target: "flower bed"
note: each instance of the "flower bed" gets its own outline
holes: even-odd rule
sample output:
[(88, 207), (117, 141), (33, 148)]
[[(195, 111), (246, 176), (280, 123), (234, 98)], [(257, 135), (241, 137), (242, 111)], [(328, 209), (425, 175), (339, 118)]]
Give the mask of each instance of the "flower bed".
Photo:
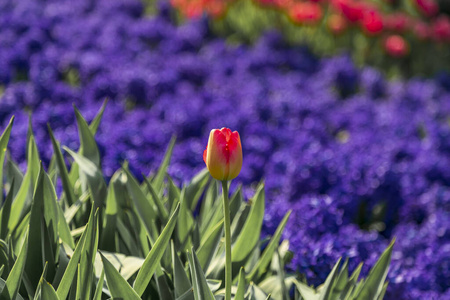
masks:
[(157, 17), (144, 17), (142, 3), (130, 1), (79, 1), (76, 5), (52, 0), (45, 4), (22, 0), (0, 4), (0, 84), (3, 88), (0, 104), (0, 120), (4, 129), (12, 114), (17, 115), (10, 143), (11, 155), (23, 168), (28, 112), (33, 111), (33, 127), (42, 157), (48, 164), (52, 153), (45, 123), (50, 122), (57, 138), (70, 148), (76, 149), (78, 140), (71, 103), (75, 103), (89, 120), (94, 116), (105, 97), (110, 98), (97, 138), (100, 148), (105, 175), (109, 176), (127, 159), (134, 174), (149, 173), (160, 160), (172, 134), (178, 135), (169, 172), (180, 183), (204, 167), (202, 155), (210, 129), (225, 126), (238, 130), (243, 141), (244, 164), (237, 181), (249, 184), (265, 178), (269, 206), (265, 221), (265, 231), (271, 233), (289, 207), (294, 210), (285, 232), (295, 254), (290, 268), (306, 273), (309, 282), (316, 284), (323, 281), (338, 257), (349, 256), (351, 269), (363, 260), (370, 266), (394, 236), (398, 236), (392, 258), (387, 298), (434, 299), (449, 297), (450, 224), (449, 220), (450, 198), (449, 139), (450, 91), (449, 76), (443, 75), (432, 80), (386, 81), (380, 73), (370, 68), (358, 70), (347, 56), (320, 60), (303, 48), (287, 47), (277, 34), (267, 34), (254, 47), (228, 46), (223, 40), (213, 37), (202, 19), (176, 28), (171, 19), (171, 11), (164, 5)]
[(450, 67), (446, 59), (450, 43), (450, 3), (444, 0), (280, 0), (171, 0), (172, 5), (179, 11), (181, 16), (189, 18), (197, 18), (205, 14), (210, 17), (213, 30), (234, 41), (254, 43), (266, 30), (277, 29), (286, 39), (295, 44), (307, 43), (315, 53), (322, 55), (335, 55), (344, 51), (349, 52), (356, 63), (361, 66), (370, 65), (378, 67), (393, 77), (400, 75), (408, 78), (418, 74), (432, 75), (444, 68), (448, 70)]

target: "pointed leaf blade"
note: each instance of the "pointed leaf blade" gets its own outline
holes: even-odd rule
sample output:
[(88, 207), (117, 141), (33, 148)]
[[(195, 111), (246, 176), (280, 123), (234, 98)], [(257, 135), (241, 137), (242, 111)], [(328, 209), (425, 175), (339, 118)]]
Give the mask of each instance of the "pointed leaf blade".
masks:
[(130, 300), (140, 300), (141, 298), (136, 292), (120, 274), (112, 264), (100, 253), (103, 263), (105, 273), (108, 286), (111, 293), (112, 297), (116, 298), (120, 298)]
[(23, 246), (17, 259), (10, 273), (9, 274), (5, 284), (5, 287), (0, 295), (0, 299), (15, 299), (19, 291), (20, 286), (22, 281), (22, 277), (24, 272), (27, 255), (28, 247), (28, 235), (24, 242)]
[(265, 201), (264, 184), (260, 184), (257, 190), (253, 199), (254, 203), (253, 203), (248, 217), (243, 227), (232, 248), (232, 257), (233, 261), (238, 262), (244, 260), (251, 252), (259, 241), (262, 224), (264, 215)]
[(378, 260), (373, 268), (372, 268), (363, 284), (361, 289), (356, 297), (357, 300), (368, 299), (377, 299), (380, 294), (382, 293), (385, 282), (389, 268), (391, 259), (392, 252), (395, 241), (395, 238), (388, 247), (383, 253)]
[(156, 270), (168, 244), (176, 224), (179, 210), (179, 204), (170, 218), (167, 224), (154, 244), (152, 248), (146, 258), (137, 276), (134, 284), (134, 288), (138, 295), (142, 295)]
[(193, 248), (191, 249), (192, 253), (187, 255), (190, 256), (190, 266), (192, 276), (194, 295), (195, 300), (213, 300), (215, 299), (213, 294), (209, 287), (203, 271), (201, 268), (200, 264)]
[[(14, 120), (14, 116), (12, 117), (11, 117), (10, 121), (0, 138), (0, 177), (2, 180), (0, 180), (0, 191), (4, 190), (3, 189), (3, 168), (7, 147), (9, 141), (10, 135)], [(4, 202), (3, 201), (3, 193), (0, 193), (0, 203)]]

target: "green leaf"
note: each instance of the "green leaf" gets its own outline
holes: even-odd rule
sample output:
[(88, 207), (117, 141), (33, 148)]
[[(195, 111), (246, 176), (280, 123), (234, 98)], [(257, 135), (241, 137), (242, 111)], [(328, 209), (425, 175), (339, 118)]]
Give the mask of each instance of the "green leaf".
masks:
[(163, 160), (158, 170), (156, 175), (152, 181), (152, 183), (158, 195), (162, 194), (163, 188), (163, 181), (167, 171), (167, 169), (169, 165), (176, 139), (177, 138), (173, 135), (170, 141)]
[(168, 200), (170, 207), (170, 211), (172, 212), (179, 201), (181, 192), (180, 192), (179, 188), (175, 185), (172, 179), (168, 176), (168, 186), (167, 190), (168, 192)]
[(67, 244), (73, 249), (75, 248), (75, 244), (71, 235), (69, 226), (66, 222), (61, 206), (57, 203), (58, 215), (58, 230), (59, 236), (63, 242)]
[(148, 235), (152, 238), (152, 233), (155, 228), (154, 222), (156, 219), (156, 214), (152, 206), (146, 197), (136, 180), (126, 168), (123, 168), (127, 176), (126, 186), (129, 193), (131, 199), (135, 205), (136, 212), (141, 218), (147, 230)]
[(11, 207), (13, 199), (14, 185), (14, 179), (11, 184), (11, 187), (7, 196), (5, 202), (2, 207), (0, 212), (1, 216), (1, 223), (0, 238), (4, 240), (5, 240), (7, 235), (9, 231), (8, 226), (9, 219), (11, 211)]
[(362, 269), (363, 263), (360, 263), (356, 269), (355, 269), (350, 278), (350, 281), (354, 281), (352, 282), (356, 283), (358, 279)]
[(390, 282), (386, 281), (383, 286), (382, 290), (377, 299), (377, 300), (381, 300), (383, 299), (387, 289), (388, 285), (388, 283)]
[(186, 249), (189, 241), (190, 235), (193, 229), (194, 219), (190, 210), (188, 206), (188, 200), (186, 197), (186, 190), (187, 189), (183, 188), (181, 193), (180, 200), (180, 208), (179, 219), (177, 223), (177, 232), (180, 243), (185, 247), (182, 249)]
[(251, 273), (246, 278), (250, 281), (254, 279), (255, 275), (260, 276), (265, 272), (273, 256), (273, 254), (277, 247), (278, 247), (281, 236), (287, 222), (292, 211), (290, 210), (284, 217), (277, 228), (270, 242), (265, 249)]
[(102, 269), (101, 275), (100, 275), (95, 292), (93, 298), (93, 300), (101, 300), (103, 286), (104, 284), (104, 269)]
[(41, 285), (41, 299), (50, 300), (59, 300), (59, 298), (54, 289), (45, 279), (42, 279), (43, 281)]
[(49, 124), (48, 125), (48, 131), (51, 139), (55, 157), (56, 161), (64, 192), (69, 206), (73, 205), (76, 201), (76, 197), (73, 191), (73, 186), (72, 186), (69, 178), (69, 174), (65, 164), (64, 158), (61, 152), (59, 143), (55, 138), (53, 133)]
[(198, 257), (200, 264), (204, 270), (207, 270), (217, 250), (220, 240), (222, 236), (223, 228), (223, 224), (224, 220), (222, 219), (219, 223), (209, 229), (202, 238), (201, 244), (197, 251), (198, 253)]
[(108, 188), (108, 195), (106, 200), (105, 221), (102, 233), (101, 245), (101, 249), (111, 251), (115, 251), (115, 240), (117, 219), (118, 207), (116, 199), (115, 187), (115, 183), (119, 175), (117, 173), (113, 175)]
[(96, 143), (93, 134), (89, 128), (89, 126), (74, 104), (74, 109), (77, 122), (80, 140), (80, 154), (88, 159), (98, 167), (100, 166), (100, 156), (97, 144)]
[(98, 167), (89, 159), (79, 154), (74, 152), (66, 147), (62, 147), (72, 156), (79, 167), (81, 172), (86, 176), (87, 183), (91, 192), (92, 197), (95, 205), (95, 209), (98, 208), (103, 207), (103, 203), (107, 196), (107, 188), (102, 174)]
[[(133, 256), (127, 256), (123, 254), (119, 253), (111, 253), (102, 251), (103, 256), (107, 258), (110, 263), (119, 271), (122, 277), (126, 280), (130, 279), (137, 271), (141, 268), (144, 261), (144, 258)], [(96, 255), (95, 266), (95, 270), (100, 270), (102, 267), (101, 257)]]
[(177, 300), (189, 300), (194, 299), (194, 297), (193, 288), (191, 288), (182, 295), (179, 297), (175, 299)]
[(174, 295), (172, 293), (171, 289), (168, 284), (166, 280), (167, 276), (165, 272), (163, 272), (163, 270), (160, 265), (156, 270), (155, 275), (155, 280), (157, 288), (158, 294), (159, 295), (161, 299), (165, 299), (170, 300), (174, 299)]
[[(14, 116), (10, 119), (9, 123), (6, 128), (2, 134), (0, 138), (0, 187), (0, 191), (4, 190), (3, 189), (3, 169), (4, 163), (7, 147), (9, 140), (12, 127), (14, 120)], [(4, 202), (3, 201), (3, 193), (0, 193), (0, 203)]]
[(17, 259), (10, 273), (9, 274), (4, 287), (0, 296), (1, 299), (9, 300), (10, 299), (15, 299), (18, 294), (21, 283), (27, 257), (28, 245), (28, 237), (26, 236), (23, 246)]
[(139, 295), (143, 294), (153, 275), (157, 268), (166, 248), (176, 224), (179, 211), (179, 207), (178, 205), (174, 212), (170, 218), (167, 224), (154, 244), (151, 250), (147, 256), (137, 276), (134, 284), (134, 288)]
[(203, 271), (201, 268), (200, 264), (193, 248), (191, 249), (192, 253), (188, 254), (190, 271), (191, 271), (192, 283), (193, 281), (194, 299), (197, 300), (213, 300), (215, 299), (212, 292), (209, 287)]
[(148, 189), (153, 200), (158, 210), (160, 218), (163, 224), (166, 224), (167, 221), (169, 216), (165, 208), (163, 203), (153, 187), (149, 180), (145, 177), (144, 176), (144, 180), (146, 183), (147, 189)]
[(25, 215), (21, 222), (17, 225), (11, 233), (10, 243), (8, 243), (10, 248), (9, 254), (10, 253), (14, 253), (19, 252), (21, 248), (23, 243), (23, 239), (26, 234), (27, 231), (29, 231), (28, 229), (30, 221), (30, 214), (28, 213), (29, 214)]
[(212, 180), (208, 185), (208, 188), (207, 188), (201, 204), (199, 216), (200, 218), (199, 223), (200, 221), (200, 232), (203, 234), (209, 227), (211, 219), (214, 213), (213, 209), (217, 201), (219, 196), (218, 191), (218, 183), (216, 180)]
[(197, 205), (199, 199), (203, 192), (210, 177), (209, 175), (209, 171), (205, 168), (193, 177), (193, 178), (189, 184), (186, 188), (186, 192), (185, 196), (188, 201), (188, 207), (189, 207), (191, 211), (193, 211)]
[[(53, 279), (52, 286), (56, 289), (57, 289), (68, 266), (70, 259), (65, 251), (64, 246), (65, 245), (61, 244), (59, 246), (59, 257), (58, 266), (56, 272), (56, 273)], [(69, 248), (72, 249), (72, 247)]]
[[(30, 172), (32, 181), (31, 182), (33, 187), (32, 192), (34, 189), (34, 185), (37, 179), (39, 172), (39, 167), (40, 161), (38, 149), (36, 144), (34, 135), (32, 129), (31, 120), (31, 116), (29, 119), (29, 126), (27, 134), (28, 134), (27, 145), (27, 163), (28, 161), (27, 168), (27, 173)], [(31, 170), (28, 169), (30, 166)]]
[(252, 282), (251, 282), (249, 286), (249, 294), (248, 299), (255, 300), (263, 300), (267, 299), (268, 296), (256, 285)]
[(232, 247), (232, 257), (233, 261), (237, 262), (242, 261), (250, 254), (259, 241), (262, 224), (264, 215), (265, 201), (264, 184), (260, 184), (255, 194), (250, 212), (248, 217), (243, 227), (241, 232), (236, 241)]
[[(43, 171), (44, 181), (44, 194), (43, 192), (44, 200), (42, 205), (43, 213), (45, 224), (45, 229), (44, 233), (48, 232), (49, 236), (48, 237), (50, 244), (46, 244), (46, 250), (49, 250), (49, 252), (45, 251), (46, 255), (47, 254), (51, 253), (51, 255), (47, 255), (45, 260), (49, 262), (49, 268), (51, 268), (58, 258), (59, 227), (59, 211), (58, 213), (59, 205), (57, 202), (57, 197), (55, 189), (51, 180), (47, 174)], [(65, 220), (62, 220), (63, 224), (65, 223)], [(49, 272), (52, 273), (53, 269)], [(41, 166), (42, 170), (44, 168)]]
[[(23, 179), (24, 177), (19, 168), (11, 159), (9, 155), (7, 156), (6, 169), (6, 173), (7, 185), (9, 185), (9, 189), (13, 191), (13, 199), (15, 198), (22, 184)], [(11, 188), (12, 181), (14, 181), (14, 188)], [(8, 186), (5, 186), (5, 190), (6, 188)]]
[(340, 270), (335, 282), (335, 284), (333, 287), (330, 298), (333, 299), (338, 299), (343, 292), (348, 282), (348, 260), (347, 258)]
[(33, 136), (30, 132), (30, 135), (27, 147), (27, 171), (23, 179), (19, 190), (12, 204), (11, 213), (8, 226), (11, 232), (20, 222), (24, 215), (26, 215), (31, 204), (36, 181), (38, 177), (39, 168), (39, 157), (37, 147)]
[[(4, 287), (5, 289), (5, 284), (6, 284), (4, 280), (1, 277), (0, 280), (0, 291), (3, 291)], [(14, 299), (17, 300), (24, 300), (23, 297), (22, 298), (20, 294), (17, 294), (16, 298)]]
[(99, 126), (105, 109), (108, 101), (108, 99), (106, 99), (103, 103), (102, 107), (101, 108), (95, 117), (89, 125), (89, 128), (91, 132), (94, 136), (97, 132)]
[(321, 291), (319, 300), (331, 300), (332, 289), (335, 283), (337, 276), (337, 271), (339, 267), (341, 259), (342, 258), (340, 258), (333, 268), (332, 270), (325, 281), (323, 289)]
[[(211, 226), (214, 226), (224, 218), (223, 213), (223, 203), (222, 199), (218, 197), (211, 208), (210, 208), (206, 217), (202, 217), (201, 230), (201, 236), (204, 236)], [(233, 235), (233, 231), (232, 229), (232, 233)], [(233, 237), (232, 235), (232, 239), (233, 241)]]
[[(177, 254), (176, 255), (175, 247), (172, 240), (171, 244), (172, 262), (173, 276), (175, 296), (177, 298), (182, 297), (187, 292), (192, 289), (191, 284), (189, 280), (182, 264)], [(194, 299), (193, 294), (194, 293), (186, 295), (186, 299)], [(187, 295), (191, 295), (190, 297)]]
[[(243, 204), (237, 212), (233, 221), (231, 224), (231, 237), (232, 245), (235, 243), (238, 237), (241, 233), (244, 226), (249, 216), (250, 211), (253, 206), (249, 204)], [(217, 208), (218, 211), (222, 211), (221, 206), (220, 204)], [(221, 217), (223, 216), (223, 212), (221, 212)]]
[(243, 267), (241, 267), (239, 275), (239, 278), (238, 285), (234, 300), (244, 300), (245, 290), (246, 282), (245, 275), (245, 271)]
[(298, 281), (295, 278), (293, 281), (301, 295), (304, 299), (311, 300), (318, 300), (320, 296), (320, 295), (316, 293), (316, 291), (312, 288), (303, 283)]
[(36, 292), (34, 296), (34, 300), (40, 300), (42, 298), (41, 293), (42, 285), (44, 280), (47, 275), (48, 264), (46, 263), (44, 267), (43, 274), (42, 272), (41, 278), (38, 285), (36, 289)]
[(25, 270), (30, 281), (33, 286), (37, 286), (40, 280), (40, 275), (44, 267), (43, 261), (48, 261), (49, 265), (49, 271), (55, 272), (54, 266), (58, 258), (57, 251), (58, 231), (57, 227), (58, 223), (58, 218), (56, 198), (55, 192), (50, 180), (44, 170), (41, 164), (37, 181), (30, 214), (29, 229), (29, 243), (34, 246), (28, 248), (27, 259)]
[[(284, 299), (289, 299), (289, 295), (288, 291), (290, 287), (290, 283), (289, 282), (289, 287), (287, 287), (286, 282), (286, 278), (284, 268), (285, 270), (284, 263), (284, 262), (280, 253), (279, 249), (278, 250), (277, 248), (276, 255), (278, 262), (277, 278), (279, 283), (280, 291), (280, 297)], [(282, 249), (282, 246), (278, 247)], [(269, 290), (267, 293), (270, 294)]]
[[(80, 288), (77, 292), (77, 299), (90, 299), (91, 290), (94, 273), (93, 267), (95, 260), (95, 256), (97, 252), (98, 242), (98, 208), (94, 215), (94, 217), (91, 223), (88, 223), (86, 230), (87, 232), (81, 255), (79, 267), (80, 277), (81, 278), (78, 282)], [(94, 206), (90, 209), (94, 210)]]
[(141, 300), (140, 296), (136, 292), (120, 274), (110, 262), (100, 253), (103, 262), (105, 275), (106, 275), (107, 284), (111, 293), (112, 297), (116, 298), (120, 298), (128, 300), (134, 300), (132, 299)]
[[(75, 281), (75, 277), (82, 252), (85, 243), (86, 237), (91, 230), (87, 230), (86, 228), (76, 246), (72, 256), (70, 260), (60, 283), (57, 290), (58, 297), (61, 299), (66, 299), (68, 295), (73, 282)], [(95, 221), (94, 213), (95, 213), (92, 208), (87, 226), (92, 226)]]
[[(285, 287), (288, 291), (293, 284), (295, 278), (291, 276), (283, 278), (283, 280), (281, 281), (281, 276), (277, 275), (270, 276), (266, 278), (262, 281), (258, 283), (258, 286), (267, 294), (271, 294), (274, 299), (290, 299), (290, 297), (288, 296), (283, 296), (284, 290), (282, 286), (286, 286)], [(280, 282), (284, 283), (280, 285)], [(308, 299), (310, 298), (305, 298)]]
[(230, 199), (230, 213), (231, 221), (233, 221), (242, 204), (244, 201), (243, 200), (242, 187), (239, 185), (237, 189)]
[(372, 269), (364, 282), (361, 289), (357, 295), (355, 299), (357, 300), (370, 299), (377, 299), (382, 292), (384, 287), (385, 281), (389, 268), (393, 246), (395, 242), (395, 238), (388, 247), (383, 253)]

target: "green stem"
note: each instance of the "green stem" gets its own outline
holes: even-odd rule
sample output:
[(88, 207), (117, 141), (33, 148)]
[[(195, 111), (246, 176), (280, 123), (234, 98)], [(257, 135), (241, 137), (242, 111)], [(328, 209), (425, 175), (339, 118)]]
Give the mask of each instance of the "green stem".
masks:
[(230, 218), (230, 214), (228, 196), (228, 184), (226, 180), (222, 181), (223, 197), (224, 218), (225, 232), (225, 248), (226, 252), (225, 279), (225, 300), (231, 300), (232, 271), (231, 248), (231, 241)]

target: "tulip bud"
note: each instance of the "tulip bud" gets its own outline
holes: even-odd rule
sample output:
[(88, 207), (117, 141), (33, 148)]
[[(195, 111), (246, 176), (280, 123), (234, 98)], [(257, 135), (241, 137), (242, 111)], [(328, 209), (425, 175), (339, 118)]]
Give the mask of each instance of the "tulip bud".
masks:
[(237, 131), (231, 132), (231, 130), (227, 128), (219, 129), (213, 129), (210, 133), (207, 147), (203, 154), (203, 158), (212, 177), (220, 181), (231, 180), (237, 177), (241, 169), (243, 160), (242, 149), (239, 133)]

